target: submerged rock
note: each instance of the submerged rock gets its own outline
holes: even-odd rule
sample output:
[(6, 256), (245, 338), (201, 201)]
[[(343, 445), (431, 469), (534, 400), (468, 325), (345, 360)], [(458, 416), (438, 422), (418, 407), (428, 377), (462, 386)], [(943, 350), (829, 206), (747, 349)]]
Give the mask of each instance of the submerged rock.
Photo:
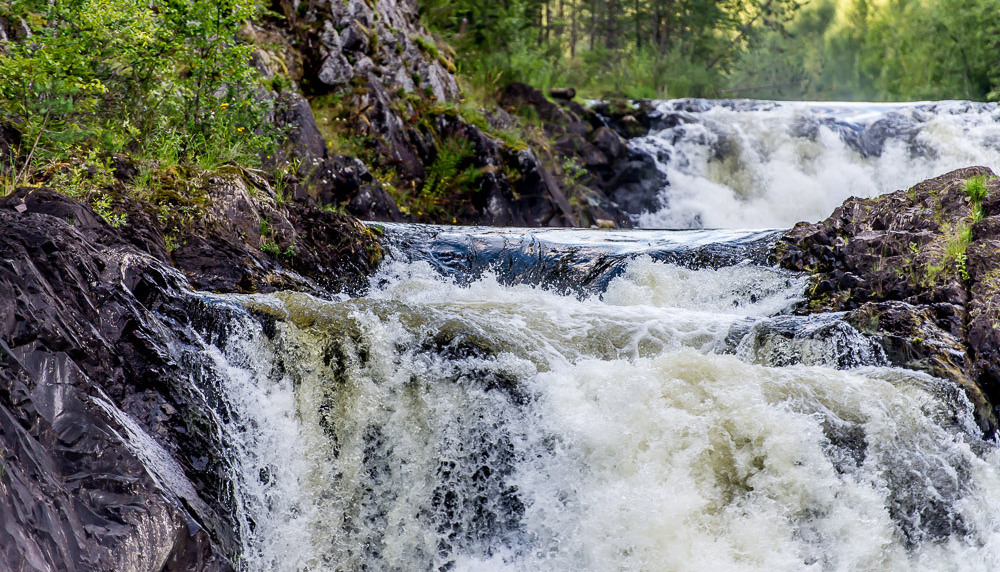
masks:
[[(869, 199), (850, 198), (822, 223), (798, 223), (778, 244), (775, 251), (779, 265), (812, 274), (812, 285), (804, 312), (850, 311), (849, 322), (878, 338), (893, 364), (925, 371), (960, 383), (973, 402), (984, 430), (996, 431), (1000, 399), (1000, 273), (994, 264), (1000, 249), (1000, 180), (986, 167), (968, 167), (919, 183), (912, 188)], [(980, 176), (985, 182), (987, 194), (980, 200), (966, 192), (967, 181)]]

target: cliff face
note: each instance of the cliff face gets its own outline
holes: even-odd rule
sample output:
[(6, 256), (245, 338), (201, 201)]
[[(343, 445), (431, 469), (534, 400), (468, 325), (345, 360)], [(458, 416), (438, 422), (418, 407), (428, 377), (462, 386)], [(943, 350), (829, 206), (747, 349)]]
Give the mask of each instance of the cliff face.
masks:
[[(575, 103), (558, 106), (527, 86), (506, 90), (499, 100), (505, 109), (478, 108), (466, 102), (455, 77), (455, 55), (447, 45), (439, 44), (420, 24), (415, 1), (324, 0), (310, 3), (281, 0), (274, 7), (283, 16), (256, 24), (251, 31), (258, 45), (271, 46), (258, 52), (258, 68), (284, 87), (275, 121), (289, 129), (291, 143), (277, 163), (287, 160), (295, 166), (292, 186), (298, 198), (308, 197), (366, 219), (532, 226), (588, 226), (599, 223), (629, 226), (629, 216), (610, 196), (610, 191), (623, 183), (614, 179), (629, 162), (627, 144), (621, 135), (636, 135), (631, 123), (613, 131), (604, 126), (607, 120)], [(525, 110), (543, 127), (541, 139), (508, 111)]]
[(800, 223), (778, 244), (777, 261), (788, 268), (812, 273), (813, 282), (806, 311), (846, 311), (856, 327), (879, 338), (895, 365), (921, 370), (960, 382), (973, 402), (984, 428), (996, 431), (1000, 388), (1000, 278), (994, 259), (1000, 245), (1000, 179), (984, 167), (968, 167), (919, 183), (912, 188), (869, 199), (849, 199), (826, 220), (816, 224)]
[(114, 229), (88, 207), (51, 190), (25, 187), (0, 200), (0, 411), (0, 568), (14, 570), (230, 570), (238, 548), (227, 452), (219, 428), (218, 397), (191, 373), (191, 360), (206, 359), (200, 340), (217, 330), (218, 311), (189, 291), (189, 286), (220, 291), (265, 291), (281, 288), (320, 292), (361, 285), (382, 252), (370, 231), (348, 217), (295, 204), (279, 204), (266, 185), (255, 188), (253, 173), (233, 169), (190, 177), (205, 205), (197, 221), (173, 227), (169, 246), (159, 225), (137, 204), (125, 201), (129, 224)]
[[(218, 553), (232, 553), (235, 541), (223, 497), (225, 478), (219, 461), (222, 444), (213, 439), (212, 418), (169, 348), (180, 340), (171, 335), (160, 310), (184, 317), (183, 278), (148, 254), (137, 249), (84, 206), (47, 190), (0, 199), (0, 364), (0, 558), (8, 570), (229, 570), (232, 565)], [(199, 466), (197, 459), (211, 459)]]

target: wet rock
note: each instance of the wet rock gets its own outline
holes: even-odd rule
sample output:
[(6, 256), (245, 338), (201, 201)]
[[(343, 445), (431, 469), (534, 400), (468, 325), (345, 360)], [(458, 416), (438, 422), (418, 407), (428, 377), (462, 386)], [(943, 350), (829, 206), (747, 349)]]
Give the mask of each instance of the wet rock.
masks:
[(83, 205), (44, 189), (20, 189), (0, 203), (0, 322), (0, 556), (7, 570), (233, 570), (226, 555), (235, 553), (236, 533), (232, 528), (223, 447), (203, 395), (177, 363), (171, 349), (180, 341), (163, 327), (161, 311), (183, 307), (180, 277), (160, 262), (136, 248)]
[[(968, 167), (925, 181), (911, 188), (870, 199), (850, 198), (821, 224), (798, 223), (777, 245), (776, 258), (783, 267), (812, 273), (813, 285), (805, 311), (850, 310), (857, 325), (879, 337), (894, 363), (952, 379), (962, 385), (975, 405), (983, 428), (995, 431), (1000, 392), (1000, 338), (996, 333), (1000, 317), (1000, 273), (994, 268), (1000, 245), (1000, 218), (996, 213), (1000, 183), (986, 167)], [(974, 208), (964, 190), (967, 179), (976, 176), (988, 177), (988, 193), (980, 206), (981, 220), (973, 219)]]
[(610, 163), (608, 156), (598, 147), (588, 141), (581, 136), (575, 133), (570, 133), (557, 139), (554, 146), (556, 151), (561, 155), (565, 157), (577, 157), (584, 166), (591, 168), (607, 167)]
[[(368, 271), (378, 260), (381, 253), (375, 237), (351, 217), (333, 212), (322, 212), (310, 202), (281, 204), (265, 181), (253, 172), (236, 167), (193, 178), (192, 184), (200, 188), (204, 204), (200, 217), (181, 226), (176, 246), (170, 254), (171, 260), (198, 289), (224, 292), (263, 292), (291, 288), (308, 291), (349, 289), (363, 286)], [(360, 180), (368, 171), (354, 173)]]
[(521, 175), (513, 186), (517, 198), (516, 204), (520, 212), (524, 213), (530, 226), (576, 226), (571, 206), (551, 174), (541, 164), (538, 158), (530, 148), (517, 153), (517, 164)]
[(638, 214), (646, 212), (654, 212), (662, 208), (661, 199), (662, 190), (667, 184), (666, 176), (658, 168), (652, 156), (636, 151), (630, 152), (609, 171), (604, 188), (610, 189), (609, 196), (625, 213)]
[(262, 177), (251, 171), (231, 167), (214, 173), (188, 173), (201, 216), (184, 224), (168, 216), (172, 247), (166, 246), (161, 219), (129, 199), (116, 196), (114, 206), (127, 214), (129, 224), (114, 229), (85, 205), (47, 189), (23, 188), (0, 200), (0, 360), (0, 557), (5, 569), (229, 571), (239, 543), (234, 516), (230, 463), (219, 422), (217, 388), (207, 372), (212, 366), (188, 368), (201, 357), (201, 336), (213, 329), (216, 310), (188, 292), (185, 277), (168, 265), (175, 264), (201, 289), (250, 292), (288, 286), (317, 292), (360, 287), (382, 253), (372, 231), (345, 215), (317, 209), (311, 201), (280, 204)]
[(652, 102), (644, 100), (628, 101), (620, 100), (595, 103), (593, 110), (600, 115), (606, 118), (608, 125), (626, 139), (641, 137), (647, 135), (660, 116)]
[(627, 143), (616, 133), (611, 129), (607, 127), (600, 127), (591, 136), (591, 140), (596, 147), (610, 160), (615, 160), (624, 156), (628, 150)]

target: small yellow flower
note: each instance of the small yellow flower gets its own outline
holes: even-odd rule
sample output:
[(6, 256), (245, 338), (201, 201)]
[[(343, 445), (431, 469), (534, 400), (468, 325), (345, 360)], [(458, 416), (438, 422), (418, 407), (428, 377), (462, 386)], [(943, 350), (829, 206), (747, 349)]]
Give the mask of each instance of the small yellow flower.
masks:
[(221, 109), (226, 109), (228, 107), (228, 103), (223, 103), (219, 105)]
[(452, 224), (457, 224), (457, 218), (453, 218)]
[(243, 132), (244, 128), (242, 127), (240, 127), (236, 130), (239, 132)]

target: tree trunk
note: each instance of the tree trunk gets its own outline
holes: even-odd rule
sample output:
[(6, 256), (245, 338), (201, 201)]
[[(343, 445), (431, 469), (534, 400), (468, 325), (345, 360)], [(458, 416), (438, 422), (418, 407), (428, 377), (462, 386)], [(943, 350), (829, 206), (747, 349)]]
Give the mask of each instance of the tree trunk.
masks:
[(636, 42), (637, 52), (642, 50), (641, 22), (640, 0), (635, 0), (634, 3), (635, 12), (634, 16), (635, 26)]
[(578, 10), (576, 4), (576, 0), (570, 0), (571, 4), (571, 20), (570, 43), (570, 52), (571, 58), (575, 57), (576, 45), (578, 38)]
[(597, 20), (598, 0), (592, 0), (591, 7), (591, 18), (590, 29), (589, 48), (592, 52), (595, 48), (595, 40), (597, 32), (596, 28)]
[(615, 50), (617, 39), (617, 18), (618, 4), (617, 0), (608, 0), (607, 7), (606, 36), (605, 46), (610, 50)]

